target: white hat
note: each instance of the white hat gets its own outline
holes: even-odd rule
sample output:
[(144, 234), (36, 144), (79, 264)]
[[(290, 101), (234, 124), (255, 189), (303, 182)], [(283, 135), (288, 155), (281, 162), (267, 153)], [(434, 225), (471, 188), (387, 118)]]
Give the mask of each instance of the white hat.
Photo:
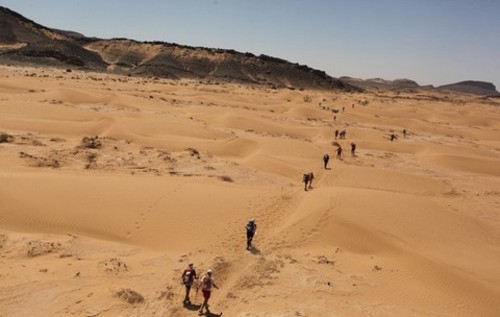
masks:
[(208, 271), (207, 269), (207, 274), (212, 274), (213, 273), (211, 269), (209, 269)]

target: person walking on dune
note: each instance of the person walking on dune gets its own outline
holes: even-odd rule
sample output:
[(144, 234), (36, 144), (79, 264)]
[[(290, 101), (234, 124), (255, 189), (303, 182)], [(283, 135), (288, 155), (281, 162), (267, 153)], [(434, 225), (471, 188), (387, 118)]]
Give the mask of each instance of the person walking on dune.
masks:
[(351, 156), (356, 156), (355, 154), (356, 148), (356, 144), (353, 142), (350, 143), (351, 147)]
[(185, 269), (182, 274), (181, 279), (182, 284), (184, 284), (186, 291), (185, 298), (183, 302), (185, 304), (191, 304), (190, 297), (189, 299), (190, 290), (192, 286), (195, 279), (198, 279), (193, 263), (189, 263), (188, 268)]
[(203, 315), (203, 309), (206, 308), (206, 312), (209, 313), (209, 307), (208, 303), (209, 299), (211, 296), (212, 287), (219, 289), (219, 288), (216, 284), (215, 279), (214, 279), (212, 270), (209, 269), (206, 274), (201, 279), (199, 284), (197, 288), (197, 292), (201, 286), (202, 290), (202, 294), (203, 293), (204, 300), (199, 311), (199, 315)]
[(342, 147), (339, 145), (337, 149), (337, 159), (342, 160)]
[(304, 189), (306, 192), (308, 189), (312, 189), (312, 184), (314, 177), (314, 176), (313, 172), (309, 172), (311, 173), (307, 173), (303, 174)]
[(324, 165), (324, 169), (327, 169), (327, 166), (330, 158), (328, 154), (324, 154), (323, 159)]
[(253, 248), (252, 243), (253, 238), (256, 233), (257, 227), (256, 222), (255, 224), (255, 219), (250, 219), (246, 226), (247, 242), (247, 250), (251, 250), (249, 249)]

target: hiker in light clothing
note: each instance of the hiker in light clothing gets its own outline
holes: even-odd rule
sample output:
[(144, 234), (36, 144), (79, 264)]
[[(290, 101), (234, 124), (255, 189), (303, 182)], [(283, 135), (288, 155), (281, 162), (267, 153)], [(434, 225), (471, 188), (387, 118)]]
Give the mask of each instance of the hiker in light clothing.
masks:
[(206, 275), (204, 275), (201, 279), (197, 289), (198, 290), (201, 286), (204, 299), (204, 301), (199, 311), (199, 314), (202, 315), (203, 313), (203, 309), (206, 308), (206, 312), (209, 313), (209, 308), (208, 301), (211, 295), (212, 286), (218, 289), (219, 288), (216, 284), (214, 277), (213, 279), (213, 274), (212, 270), (208, 270)]

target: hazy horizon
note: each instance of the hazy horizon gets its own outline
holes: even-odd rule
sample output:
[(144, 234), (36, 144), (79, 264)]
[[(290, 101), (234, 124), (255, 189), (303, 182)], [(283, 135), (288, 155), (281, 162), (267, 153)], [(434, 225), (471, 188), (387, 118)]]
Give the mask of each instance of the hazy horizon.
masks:
[(168, 1), (154, 0), (139, 2), (128, 0), (95, 1), (57, 0), (36, 1), (32, 0), (0, 0), (0, 4), (46, 27), (78, 32), (90, 37), (109, 38), (121, 37), (142, 41), (161, 41), (185, 45), (229, 49), (256, 54), (266, 54), (325, 71), (332, 77), (379, 78), (390, 80), (405, 78), (413, 80), (422, 85), (443, 85), (468, 80), (491, 82), (498, 88), (500, 84), (500, 18), (500, 1), (488, 0), (473, 2), (464, 0), (422, 1), (396, 0), (368, 1), (334, 1), (318, 0), (310, 1), (286, 0), (267, 1), (219, 0), (214, 1), (202, 0)]

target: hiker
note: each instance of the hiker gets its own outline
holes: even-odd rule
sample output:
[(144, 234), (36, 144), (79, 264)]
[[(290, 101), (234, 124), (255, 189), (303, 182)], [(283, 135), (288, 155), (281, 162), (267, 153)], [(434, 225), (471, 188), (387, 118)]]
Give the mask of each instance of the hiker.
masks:
[(342, 112), (346, 111), (345, 110), (345, 106), (342, 107)]
[(335, 139), (337, 139), (339, 135), (339, 130), (335, 130)]
[(312, 189), (312, 182), (314, 178), (314, 174), (311, 172), (303, 175), (303, 181), (305, 185), (304, 190), (307, 191), (308, 189)]
[(345, 139), (346, 135), (346, 130), (342, 130), (339, 134), (340, 139)]
[(206, 312), (209, 313), (209, 308), (208, 301), (211, 295), (212, 286), (218, 289), (220, 288), (216, 285), (215, 279), (213, 278), (213, 274), (212, 270), (209, 269), (206, 274), (201, 279), (199, 285), (198, 283), (197, 292), (201, 286), (202, 290), (203, 296), (204, 297), (204, 301), (201, 306), (199, 313), (201, 316), (203, 313), (203, 309), (206, 308)]
[(408, 130), (404, 129), (403, 129), (402, 133), (403, 131), (403, 136), (406, 137), (407, 135), (407, 131)]
[(351, 147), (351, 155), (354, 156), (355, 156), (356, 144), (352, 142), (350, 143)]
[(328, 154), (324, 154), (323, 158), (324, 164), (324, 169), (327, 169), (327, 165), (329, 161), (330, 158)]
[(190, 290), (192, 286), (195, 279), (198, 279), (193, 263), (189, 263), (188, 268), (185, 269), (182, 274), (181, 279), (181, 283), (184, 284), (184, 285), (186, 289), (186, 293), (185, 298), (183, 302), (185, 304), (191, 304), (191, 302), (189, 298)]
[(255, 219), (250, 219), (246, 226), (247, 238), (247, 250), (250, 250), (252, 247), (253, 249), (252, 242), (252, 241), (257, 229), (257, 226), (255, 222)]
[(339, 145), (337, 149), (337, 159), (342, 160), (342, 147)]
[(390, 136), (390, 138), (391, 142), (392, 142), (397, 139), (397, 137), (393, 132)]

